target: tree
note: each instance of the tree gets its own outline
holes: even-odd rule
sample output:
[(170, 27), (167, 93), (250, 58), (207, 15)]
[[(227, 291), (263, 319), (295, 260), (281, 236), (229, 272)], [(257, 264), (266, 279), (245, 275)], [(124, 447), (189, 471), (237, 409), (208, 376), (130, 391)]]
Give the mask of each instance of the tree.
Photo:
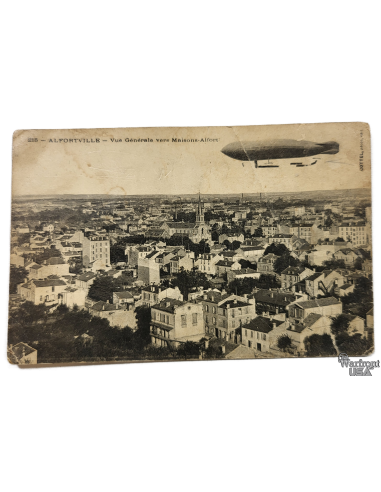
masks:
[(40, 253), (35, 256), (34, 261), (39, 264), (43, 264), (44, 262), (45, 261), (53, 257), (59, 257), (62, 255), (61, 254), (60, 250), (59, 250), (54, 247), (50, 247), (52, 248), (45, 249), (44, 252)]
[(110, 262), (113, 263), (124, 262), (126, 261), (125, 248), (122, 244), (118, 243), (115, 244), (110, 246)]
[(366, 317), (366, 314), (373, 305), (373, 297), (372, 282), (369, 278), (363, 277), (357, 280), (355, 286), (354, 291), (342, 298), (342, 302), (346, 308), (352, 306), (351, 310), (356, 312), (356, 314), (364, 318)]
[(319, 334), (314, 334), (305, 338), (304, 343), (308, 357), (328, 356), (337, 355), (337, 352), (333, 344), (332, 338), (329, 334), (317, 335)]
[(359, 257), (355, 260), (354, 264), (354, 268), (357, 270), (362, 270), (362, 268), (363, 260)]
[(151, 342), (150, 330), (151, 314), (151, 308), (144, 306), (138, 306), (135, 310), (135, 315), (137, 322), (137, 329), (133, 336), (135, 347), (140, 350), (143, 347), (147, 345)]
[(240, 248), (241, 242), (236, 240), (233, 241), (231, 246), (232, 250), (236, 250)]
[(346, 314), (341, 314), (337, 316), (332, 318), (331, 329), (332, 333), (336, 336), (340, 334), (348, 331), (348, 328), (350, 320), (349, 316)]
[(205, 274), (200, 272), (195, 269), (191, 271), (187, 271), (181, 268), (172, 281), (172, 285), (179, 288), (184, 297), (185, 300), (188, 300), (188, 295), (191, 290), (196, 287), (201, 287), (205, 289), (210, 288), (210, 284)]
[(277, 244), (275, 243), (271, 243), (266, 249), (264, 253), (264, 255), (271, 253), (277, 256), (287, 255), (291, 254), (290, 253), (288, 249), (285, 245), (281, 243)]
[(290, 337), (286, 334), (282, 334), (284, 335), (279, 336), (277, 340), (277, 345), (279, 349), (284, 350), (285, 350), (291, 347), (292, 343), (292, 341)]
[(289, 254), (284, 254), (278, 258), (277, 259), (274, 263), (274, 268), (273, 266), (274, 272), (275, 272), (279, 274), (288, 267), (290, 266), (294, 267), (299, 265), (300, 261), (295, 258), (288, 253)]
[(256, 228), (254, 232), (253, 237), (263, 237), (263, 231), (261, 227), (257, 227), (259, 228)]
[(355, 334), (351, 336), (346, 332), (341, 332), (336, 337), (336, 343), (338, 347), (340, 353), (344, 353), (350, 356), (359, 356), (364, 355), (367, 350), (371, 347), (371, 342), (366, 339), (362, 337), (360, 333)]
[(344, 260), (328, 260), (323, 262), (325, 269), (333, 270), (338, 269), (344, 269), (346, 268)]
[(230, 249), (231, 251), (232, 243), (228, 240), (227, 239), (223, 241), (223, 243), (226, 247), (229, 251)]
[(227, 288), (227, 292), (230, 294), (235, 294), (239, 296), (243, 296), (245, 294), (251, 294), (254, 288), (258, 284), (257, 280), (249, 277), (245, 277), (247, 278), (239, 279), (235, 279), (228, 284)]
[(192, 358), (196, 358), (199, 356), (200, 350), (199, 344), (196, 343), (192, 341), (185, 341), (187, 342), (183, 343), (178, 347), (177, 352), (178, 356), (185, 359)]
[(130, 285), (131, 281), (131, 277), (127, 275), (122, 275), (115, 279), (106, 275), (96, 278), (93, 283), (90, 287), (89, 292), (89, 297), (97, 301), (112, 302), (112, 293), (115, 292), (122, 291), (126, 285)]
[(28, 271), (23, 267), (17, 267), (13, 265), (11, 265), (10, 270), (10, 275), (9, 294), (13, 294), (17, 292), (17, 284), (19, 284), (23, 283), (25, 279), (28, 275)]

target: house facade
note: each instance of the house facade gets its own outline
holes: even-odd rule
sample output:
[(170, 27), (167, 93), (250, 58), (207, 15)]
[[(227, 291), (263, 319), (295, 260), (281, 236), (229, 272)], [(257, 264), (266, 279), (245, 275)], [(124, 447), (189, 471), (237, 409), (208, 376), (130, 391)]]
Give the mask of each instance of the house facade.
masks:
[(187, 341), (192, 341), (197, 342), (205, 336), (205, 331), (202, 305), (194, 302), (185, 302), (168, 298), (164, 298), (159, 303), (152, 306), (151, 311), (151, 324), (150, 322), (151, 344), (162, 347), (172, 347), (176, 348), (181, 344)]

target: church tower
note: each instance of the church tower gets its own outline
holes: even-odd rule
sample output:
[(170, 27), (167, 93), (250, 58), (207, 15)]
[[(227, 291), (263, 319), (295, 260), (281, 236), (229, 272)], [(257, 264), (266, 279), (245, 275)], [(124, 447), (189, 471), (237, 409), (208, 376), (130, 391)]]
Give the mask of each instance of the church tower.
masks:
[(205, 225), (204, 214), (203, 206), (201, 202), (201, 199), (200, 194), (199, 192), (198, 209), (197, 207), (196, 220), (196, 226), (201, 226)]

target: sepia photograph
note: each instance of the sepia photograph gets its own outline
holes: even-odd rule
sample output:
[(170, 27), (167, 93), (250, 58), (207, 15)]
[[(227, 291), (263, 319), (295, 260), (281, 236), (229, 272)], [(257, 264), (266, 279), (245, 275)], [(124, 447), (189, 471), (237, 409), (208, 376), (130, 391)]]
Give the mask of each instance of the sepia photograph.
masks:
[(119, 362), (323, 357), (364, 356), (373, 353), (372, 224), (370, 134), (366, 123), (331, 123), (319, 124), (235, 127), (149, 128), (67, 130), (28, 130), (15, 132), (13, 142), (13, 166), (8, 353), (9, 362), (23, 366)]

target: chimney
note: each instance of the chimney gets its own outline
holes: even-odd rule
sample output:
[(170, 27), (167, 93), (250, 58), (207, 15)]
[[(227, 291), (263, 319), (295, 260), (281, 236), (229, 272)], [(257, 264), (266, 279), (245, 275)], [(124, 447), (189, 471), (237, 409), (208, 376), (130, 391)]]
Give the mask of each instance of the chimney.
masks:
[(170, 301), (167, 301), (166, 303), (166, 307), (170, 307)]
[(271, 292), (270, 295), (271, 298), (275, 297), (274, 296), (273, 292)]
[(228, 310), (230, 308), (230, 304), (228, 304), (226, 306)]
[(243, 296), (247, 301), (248, 297), (248, 294), (244, 294)]
[(204, 348), (207, 349), (208, 349), (209, 345), (209, 340), (206, 340), (204, 344)]
[(207, 296), (205, 293), (203, 296), (204, 301), (205, 300), (207, 300)]
[(234, 299), (234, 304), (237, 304), (237, 299)]
[(273, 330), (275, 330), (277, 325), (275, 324), (277, 323), (273, 322), (272, 325)]
[(225, 349), (226, 351), (224, 344), (223, 346), (222, 344), (221, 349), (222, 354), (225, 354)]

